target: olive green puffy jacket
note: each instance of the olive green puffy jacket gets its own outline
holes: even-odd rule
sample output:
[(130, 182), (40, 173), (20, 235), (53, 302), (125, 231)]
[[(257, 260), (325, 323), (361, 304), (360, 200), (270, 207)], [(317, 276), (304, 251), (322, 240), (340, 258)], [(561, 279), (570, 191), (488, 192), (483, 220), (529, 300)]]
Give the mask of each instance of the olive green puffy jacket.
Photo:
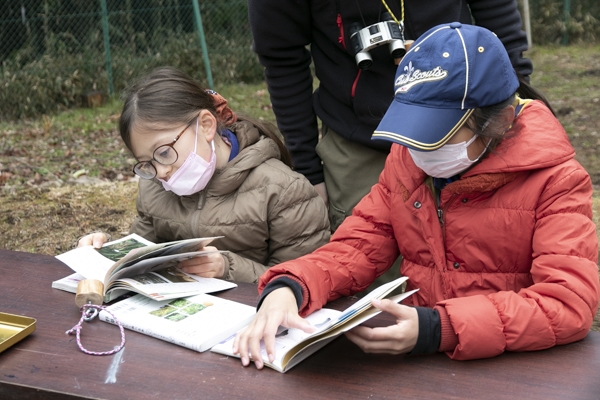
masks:
[(224, 236), (211, 243), (220, 250), (226, 250), (224, 279), (245, 282), (256, 282), (261, 274), (270, 266), (293, 259), (310, 252), (329, 241), (329, 225), (326, 206), (307, 179), (292, 170), (280, 161), (280, 152), (274, 141), (264, 136), (250, 123), (242, 121), (228, 127), (238, 138), (240, 153), (224, 167), (216, 170), (205, 190), (190, 196), (178, 196), (164, 189), (158, 180), (140, 180), (137, 204), (138, 215), (131, 226), (131, 231), (155, 242), (162, 242), (199, 237)]

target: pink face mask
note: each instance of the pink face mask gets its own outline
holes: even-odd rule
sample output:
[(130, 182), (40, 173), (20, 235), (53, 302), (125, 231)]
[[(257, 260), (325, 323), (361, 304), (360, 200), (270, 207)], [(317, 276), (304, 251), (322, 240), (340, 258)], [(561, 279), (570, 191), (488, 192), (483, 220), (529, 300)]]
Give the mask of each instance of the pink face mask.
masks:
[(215, 152), (214, 139), (211, 143), (212, 153), (210, 162), (206, 162), (203, 158), (196, 154), (198, 128), (198, 122), (197, 120), (196, 129), (195, 144), (194, 151), (189, 154), (185, 161), (171, 177), (166, 181), (159, 179), (166, 191), (171, 191), (180, 196), (187, 196), (198, 192), (202, 190), (206, 187), (213, 175), (216, 167), (216, 154)]

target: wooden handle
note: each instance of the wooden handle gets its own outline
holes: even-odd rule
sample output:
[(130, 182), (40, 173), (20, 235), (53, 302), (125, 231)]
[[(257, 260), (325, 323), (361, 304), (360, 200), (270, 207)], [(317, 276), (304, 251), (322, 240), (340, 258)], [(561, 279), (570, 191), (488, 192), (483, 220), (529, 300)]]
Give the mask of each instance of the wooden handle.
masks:
[(102, 305), (104, 297), (103, 283), (97, 280), (93, 279), (85, 279), (78, 282), (77, 290), (75, 298), (75, 302), (78, 308), (80, 308), (85, 304), (90, 303), (96, 305)]

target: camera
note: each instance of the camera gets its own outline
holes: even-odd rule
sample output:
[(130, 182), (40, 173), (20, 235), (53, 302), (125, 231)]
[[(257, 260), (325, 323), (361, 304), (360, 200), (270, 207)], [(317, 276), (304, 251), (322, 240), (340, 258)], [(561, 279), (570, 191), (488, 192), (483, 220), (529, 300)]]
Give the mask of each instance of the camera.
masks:
[(357, 65), (360, 69), (365, 70), (369, 68), (372, 64), (372, 59), (368, 51), (374, 48), (385, 44), (389, 44), (390, 55), (397, 60), (403, 57), (406, 52), (403, 31), (403, 27), (394, 21), (389, 13), (385, 12), (382, 15), (382, 21), (363, 28), (359, 22), (352, 23), (349, 27), (351, 45), (354, 52)]

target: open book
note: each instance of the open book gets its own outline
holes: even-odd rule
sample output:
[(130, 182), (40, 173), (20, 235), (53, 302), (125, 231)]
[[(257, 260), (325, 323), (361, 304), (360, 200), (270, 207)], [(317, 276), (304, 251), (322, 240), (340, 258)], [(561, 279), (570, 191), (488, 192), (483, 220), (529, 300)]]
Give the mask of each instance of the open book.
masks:
[(177, 268), (179, 261), (210, 253), (210, 251), (197, 251), (207, 245), (216, 237), (191, 239), (155, 244), (135, 234), (131, 234), (123, 238), (105, 243), (101, 249), (96, 249), (91, 246), (78, 247), (55, 257), (77, 272), (52, 283), (52, 287), (76, 293), (77, 283), (82, 279), (96, 279), (104, 284), (104, 301), (109, 302), (129, 291), (133, 291), (157, 300), (162, 300), (213, 292), (236, 287), (234, 283), (218, 279), (200, 277), (186, 273)]
[[(265, 365), (278, 371), (284, 373), (343, 333), (357, 326), (381, 312), (370, 304), (370, 300), (387, 298), (395, 302), (399, 302), (415, 293), (418, 289), (390, 297), (386, 297), (409, 278), (402, 277), (377, 288), (345, 310), (341, 311), (324, 308), (316, 311), (304, 318), (318, 330), (309, 334), (298, 329), (280, 327), (275, 337), (275, 361), (270, 364), (263, 342), (261, 342), (261, 354)], [(235, 335), (214, 346), (210, 351), (239, 358), (239, 354), (233, 354), (232, 347)]]
[(157, 301), (138, 295), (122, 300), (106, 308), (99, 313), (99, 318), (104, 321), (115, 324), (114, 318), (105, 310), (112, 312), (123, 327), (200, 352), (206, 351), (217, 343), (228, 337), (249, 323), (255, 314), (255, 308), (241, 303), (205, 294), (195, 296), (164, 301)]

